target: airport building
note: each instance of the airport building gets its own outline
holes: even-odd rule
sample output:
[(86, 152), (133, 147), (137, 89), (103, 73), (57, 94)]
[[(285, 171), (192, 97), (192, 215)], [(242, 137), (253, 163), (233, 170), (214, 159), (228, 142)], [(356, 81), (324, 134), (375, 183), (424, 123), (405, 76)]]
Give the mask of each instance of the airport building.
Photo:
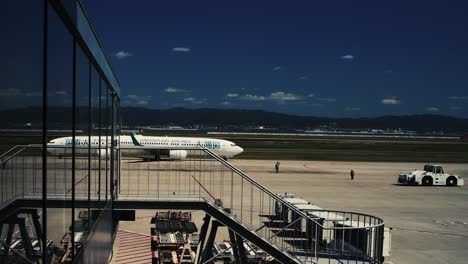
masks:
[[(0, 263), (107, 263), (112, 260), (116, 263), (277, 263), (382, 263), (384, 259), (384, 222), (381, 218), (359, 213), (326, 210), (291, 194), (279, 194), (272, 192), (216, 153), (220, 145), (209, 140), (195, 144), (186, 141), (167, 138), (162, 141), (138, 141), (135, 135), (123, 137), (119, 131), (121, 126), (119, 82), (104, 52), (103, 48), (81, 2), (77, 0), (26, 0), (3, 2), (4, 14), (0, 17), (4, 30), (4, 38), (1, 45), (4, 52), (0, 82), (0, 106), (4, 113), (0, 129)], [(134, 221), (138, 209), (154, 210), (155, 214), (149, 220), (144, 242), (125, 249), (127, 253), (142, 248), (148, 249), (147, 257), (137, 260), (112, 251), (121, 221)], [(201, 212), (203, 218), (196, 220), (190, 212)], [(27, 117), (28, 122), (19, 125), (15, 120)], [(58, 140), (63, 140), (64, 145), (56, 144)]]
[[(116, 224), (112, 219), (112, 205), (116, 171), (115, 139), (118, 132), (119, 108), (119, 83), (86, 13), (80, 1), (68, 0), (26, 0), (22, 1), (7, 1), (2, 3), (1, 24), (4, 30), (1, 47), (4, 53), (0, 81), (0, 107), (4, 110), (11, 110), (11, 115), (2, 118), (3, 133), (20, 133), (17, 129), (30, 131), (35, 135), (26, 139), (27, 143), (35, 143), (26, 148), (16, 147), (2, 157), (3, 172), (0, 187), (0, 249), (0, 263), (63, 263), (68, 262), (105, 263), (111, 251)], [(103, 140), (98, 157), (91, 157), (90, 152), (97, 151), (89, 146), (76, 144), (70, 149), (59, 149), (53, 150), (68, 158), (60, 159), (51, 155), (46, 146), (49, 141), (58, 137), (73, 137), (78, 136), (100, 136)], [(28, 114), (30, 121), (21, 127), (14, 123), (16, 116)], [(27, 204), (18, 200), (28, 198)]]

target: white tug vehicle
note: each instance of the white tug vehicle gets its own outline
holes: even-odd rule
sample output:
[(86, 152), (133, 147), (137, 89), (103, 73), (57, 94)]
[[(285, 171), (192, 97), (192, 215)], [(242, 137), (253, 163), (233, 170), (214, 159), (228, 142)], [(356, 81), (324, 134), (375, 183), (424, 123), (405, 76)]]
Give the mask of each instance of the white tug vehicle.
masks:
[(417, 185), (430, 186), (435, 185), (458, 186), (464, 186), (464, 180), (459, 176), (451, 174), (445, 173), (444, 172), (442, 165), (438, 165), (426, 164), (424, 166), (424, 170), (416, 170), (412, 172), (401, 172), (398, 179), (398, 183), (412, 185)]

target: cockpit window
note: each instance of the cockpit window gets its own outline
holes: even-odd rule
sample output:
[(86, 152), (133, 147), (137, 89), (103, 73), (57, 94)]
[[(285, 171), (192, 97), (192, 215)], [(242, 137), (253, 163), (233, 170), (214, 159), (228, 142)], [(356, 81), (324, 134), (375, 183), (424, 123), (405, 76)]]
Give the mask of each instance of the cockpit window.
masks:
[(235, 146), (237, 145), (233, 143), (232, 145), (231, 143), (231, 146)]
[(53, 141), (48, 142), (51, 144), (55, 144), (55, 142)]

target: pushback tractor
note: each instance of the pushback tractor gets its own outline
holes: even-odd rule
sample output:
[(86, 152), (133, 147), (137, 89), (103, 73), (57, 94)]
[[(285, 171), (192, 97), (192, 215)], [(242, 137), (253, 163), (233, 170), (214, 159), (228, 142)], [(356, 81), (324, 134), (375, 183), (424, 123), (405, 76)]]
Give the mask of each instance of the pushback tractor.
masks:
[(398, 179), (398, 183), (402, 184), (430, 186), (435, 185), (442, 186), (440, 185), (451, 186), (464, 186), (464, 180), (459, 176), (449, 173), (445, 173), (442, 165), (438, 165), (426, 164), (423, 170), (416, 170), (412, 172), (400, 172)]

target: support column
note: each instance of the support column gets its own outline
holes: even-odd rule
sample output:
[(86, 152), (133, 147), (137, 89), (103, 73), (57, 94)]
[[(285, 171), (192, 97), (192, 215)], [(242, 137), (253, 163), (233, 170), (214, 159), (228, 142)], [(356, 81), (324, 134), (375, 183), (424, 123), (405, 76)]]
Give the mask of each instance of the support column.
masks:
[(206, 239), (206, 235), (208, 230), (209, 222), (210, 224), (211, 216), (207, 214), (206, 214), (204, 218), (203, 217), (204, 222), (202, 226), (200, 231), (200, 235), (198, 247), (196, 257), (196, 262), (194, 263), (199, 263), (200, 258), (201, 260), (201, 255), (203, 251), (205, 239)]
[(22, 243), (25, 251), (26, 257), (30, 260), (35, 260), (35, 253), (33, 249), (29, 235), (26, 227), (25, 220), (24, 218), (17, 218), (18, 223), (21, 235)]
[(202, 263), (206, 261), (212, 257), (213, 255), (212, 251), (216, 236), (218, 227), (222, 225), (221, 223), (216, 220), (215, 220), (211, 222), (211, 228), (204, 251), (203, 252)]
[(243, 237), (239, 236), (241, 235), (236, 234), (236, 240), (238, 247), (240, 258), (240, 263), (247, 263), (247, 256), (246, 251), (244, 245)]
[(229, 236), (230, 238), (231, 246), (233, 251), (235, 262), (236, 264), (240, 264), (241, 263), (240, 261), (239, 250), (236, 236), (234, 232), (230, 229), (228, 229)]

